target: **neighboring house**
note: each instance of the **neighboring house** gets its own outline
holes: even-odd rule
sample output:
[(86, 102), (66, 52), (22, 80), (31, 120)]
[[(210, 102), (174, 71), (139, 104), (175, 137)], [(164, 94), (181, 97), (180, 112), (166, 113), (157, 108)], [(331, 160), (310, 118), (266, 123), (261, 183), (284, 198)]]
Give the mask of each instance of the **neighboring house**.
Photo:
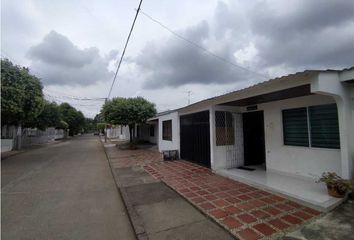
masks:
[(107, 137), (110, 138), (115, 138), (121, 140), (129, 140), (129, 130), (128, 126), (124, 126), (118, 125), (116, 126), (112, 126), (107, 128)]
[(173, 110), (174, 111), (167, 111), (159, 113), (153, 118), (148, 119), (148, 124), (154, 124), (156, 131), (156, 141), (158, 148), (160, 152), (164, 151), (173, 150), (179, 150), (180, 141), (179, 130), (179, 117), (178, 112)]
[(150, 121), (146, 124), (139, 124), (135, 126), (136, 131), (135, 138), (141, 141), (144, 141), (149, 142), (155, 144), (157, 144), (158, 134), (158, 130), (157, 121)]
[(250, 166), (267, 172), (269, 171), (304, 177), (313, 177), (318, 176), (327, 171), (335, 172), (344, 178), (354, 178), (354, 142), (354, 67), (348, 69), (338, 70), (309, 70), (269, 80), (244, 89), (201, 101), (182, 108), (160, 114), (153, 118), (149, 119), (149, 123), (158, 123), (158, 143), (159, 151), (172, 150), (178, 150), (182, 159), (198, 163), (216, 170), (236, 168), (242, 166)]
[[(149, 142), (155, 144), (157, 144), (158, 129), (157, 122), (150, 122), (147, 124), (136, 124), (133, 133), (133, 138), (136, 139), (143, 141)], [(107, 137), (110, 138), (116, 138), (116, 139), (129, 141), (130, 138), (129, 127), (127, 126), (116, 125), (118, 126), (113, 126), (109, 128), (107, 128)]]

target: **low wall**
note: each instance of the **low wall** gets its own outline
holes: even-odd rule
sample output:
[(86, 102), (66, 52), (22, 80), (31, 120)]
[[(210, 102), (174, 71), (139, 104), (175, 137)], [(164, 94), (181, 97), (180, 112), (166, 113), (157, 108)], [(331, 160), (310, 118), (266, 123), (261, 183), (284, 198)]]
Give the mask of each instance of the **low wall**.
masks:
[(14, 143), (13, 139), (1, 139), (1, 152), (7, 152), (12, 150), (13, 148), (13, 141)]

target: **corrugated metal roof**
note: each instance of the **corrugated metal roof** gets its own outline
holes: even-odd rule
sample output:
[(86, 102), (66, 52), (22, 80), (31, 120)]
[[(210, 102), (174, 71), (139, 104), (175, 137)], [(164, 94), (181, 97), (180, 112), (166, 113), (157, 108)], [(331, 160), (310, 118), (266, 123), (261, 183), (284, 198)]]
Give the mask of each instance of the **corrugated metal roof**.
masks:
[(158, 117), (169, 114), (170, 113), (177, 111), (178, 110), (168, 110), (161, 112), (157, 113), (154, 117), (148, 119), (147, 121), (152, 121), (157, 119)]
[(200, 101), (181, 108), (176, 109), (176, 111), (178, 111), (203, 103), (210, 101), (213, 101), (219, 98), (228, 96), (229, 95), (234, 95), (241, 92), (258, 87), (269, 84), (274, 82), (281, 81), (286, 79), (315, 74), (322, 72), (340, 72), (352, 70), (354, 69), (354, 65), (353, 67), (346, 68), (338, 70), (339, 69), (335, 69), (315, 70), (307, 70), (290, 74), (284, 76), (278, 77), (261, 82), (244, 88), (229, 92), (230, 93), (223, 94), (213, 97), (205, 99)]
[(174, 110), (171, 110), (159, 113), (153, 118), (151, 119), (154, 119), (162, 115), (165, 115), (172, 112), (176, 111), (180, 111), (194, 106), (199, 105), (206, 103), (210, 101), (214, 101), (220, 98), (226, 97), (230, 95), (233, 95), (255, 88), (270, 84), (271, 83), (281, 81), (288, 79), (300, 77), (305, 77), (324, 72), (342, 72), (347, 71), (354, 70), (354, 66), (352, 67), (341, 69), (335, 69), (313, 70), (307, 70), (290, 74), (283, 76), (270, 79), (244, 88), (229, 92), (230, 93), (223, 94), (209, 98), (202, 100), (184, 107), (178, 108)]

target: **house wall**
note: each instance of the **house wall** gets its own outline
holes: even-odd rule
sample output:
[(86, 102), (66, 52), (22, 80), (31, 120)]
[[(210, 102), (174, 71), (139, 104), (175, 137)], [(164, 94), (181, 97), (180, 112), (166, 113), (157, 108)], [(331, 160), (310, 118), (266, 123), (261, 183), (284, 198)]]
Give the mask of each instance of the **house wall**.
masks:
[(341, 147), (341, 157), (340, 155), (341, 163), (341, 171), (340, 175), (344, 178), (354, 178), (354, 131), (353, 124), (354, 120), (352, 112), (353, 106), (352, 90), (353, 92), (351, 85), (354, 83), (341, 82), (341, 80), (350, 79), (354, 79), (354, 69), (339, 73), (337, 72), (321, 72), (313, 81), (311, 85), (311, 92), (329, 96), (334, 98), (338, 108), (338, 116), (340, 137)]
[(136, 128), (139, 129), (139, 133), (137, 132), (136, 131), (136, 136), (139, 140), (148, 141), (149, 141), (150, 136), (149, 131), (149, 125), (145, 124), (139, 124), (139, 128), (137, 125)]
[(350, 89), (351, 107), (351, 126), (349, 126), (349, 130), (350, 128), (352, 132), (352, 136), (350, 148), (352, 149), (351, 155), (351, 159), (350, 159), (352, 167), (351, 172), (351, 178), (354, 178), (354, 166), (353, 168), (354, 162), (354, 83), (351, 83), (350, 85)]
[(129, 140), (130, 138), (129, 131), (129, 127), (127, 126), (116, 126), (113, 128), (108, 128), (107, 131), (107, 137), (110, 138), (117, 138), (121, 140)]
[[(179, 153), (180, 151), (180, 128), (179, 117), (178, 112), (173, 112), (159, 117), (158, 126), (158, 148), (160, 152), (168, 150), (178, 150)], [(168, 120), (172, 120), (172, 141), (167, 141), (162, 139), (162, 132), (163, 134), (162, 127), (162, 122)]]
[(322, 172), (329, 171), (341, 174), (341, 153), (340, 149), (336, 149), (314, 148), (310, 147), (288, 146), (283, 144), (282, 110), (286, 109), (333, 103), (336, 101), (331, 97), (319, 95), (312, 95), (303, 97), (271, 102), (258, 105), (258, 109), (264, 111), (265, 141), (267, 171), (279, 171), (302, 176), (311, 177), (320, 176)]
[[(311, 84), (311, 91), (314, 95), (271, 102), (258, 105), (258, 110), (264, 110), (264, 116), (265, 144), (266, 154), (266, 163), (268, 171), (278, 171), (292, 175), (299, 175), (307, 177), (316, 177), (327, 171), (335, 172), (345, 178), (352, 178), (354, 174), (354, 92), (353, 83), (342, 83), (339, 81), (338, 72), (331, 72), (304, 74), (297, 79), (293, 79), (290, 75), (288, 79), (270, 82), (249, 89), (239, 93), (235, 93), (236, 98), (231, 94), (226, 95), (216, 99), (211, 99), (204, 101), (199, 104), (193, 104), (176, 112), (164, 115), (159, 117), (159, 126), (158, 130), (159, 142), (159, 151), (180, 149), (179, 115), (188, 114), (205, 110), (209, 110), (210, 114), (210, 135), (211, 165), (212, 169), (235, 167), (243, 164), (243, 152), (242, 119), (240, 113), (247, 112), (245, 108), (217, 105), (225, 102), (248, 97), (252, 91), (251, 95), (255, 95), (280, 90), (286, 88), (307, 84)], [(292, 108), (305, 107), (315, 105), (329, 104), (330, 103), (336, 103), (338, 108), (338, 116), (340, 135), (341, 149), (331, 149), (307, 147), (287, 146), (283, 144), (282, 110)], [(231, 111), (234, 115), (235, 141), (235, 146), (216, 146), (215, 133), (215, 110)], [(162, 120), (172, 120), (172, 125), (173, 137), (172, 141), (166, 141), (162, 140)], [(230, 157), (230, 151), (234, 151), (238, 145), (240, 150)], [(235, 158), (231, 165), (229, 160), (233, 157)]]
[(155, 122), (151, 124), (154, 125), (154, 134), (153, 138), (151, 135), (150, 137), (150, 128), (149, 131), (149, 142), (156, 144), (158, 143), (158, 128), (159, 130), (158, 122)]
[[(155, 124), (155, 122), (153, 123), (145, 124), (141, 124), (139, 127), (139, 139), (142, 140), (147, 141), (151, 143), (157, 144), (158, 132), (158, 128), (157, 121)], [(154, 136), (150, 136), (150, 127), (151, 125), (155, 126), (154, 131)]]
[[(313, 178), (320, 176), (323, 172), (328, 171), (335, 172), (341, 175), (341, 149), (333, 149), (306, 147), (292, 146), (284, 145), (283, 140), (282, 110), (286, 109), (333, 103), (336, 103), (333, 97), (321, 95), (312, 95), (308, 96), (283, 100), (266, 103), (258, 105), (258, 110), (263, 110), (264, 114), (265, 147), (266, 151), (266, 165), (268, 171), (277, 171), (286, 173), (292, 175), (298, 175)], [(212, 112), (210, 116), (212, 120), (211, 124), (215, 126), (215, 111), (219, 110), (232, 112), (234, 119), (235, 141), (235, 146), (216, 146), (215, 133), (215, 127), (211, 126), (212, 135), (211, 144), (211, 150), (212, 167), (214, 170), (235, 167), (243, 165), (244, 161), (243, 156), (243, 140), (242, 117), (241, 113), (246, 112), (246, 108), (219, 106), (215, 106), (211, 108)]]

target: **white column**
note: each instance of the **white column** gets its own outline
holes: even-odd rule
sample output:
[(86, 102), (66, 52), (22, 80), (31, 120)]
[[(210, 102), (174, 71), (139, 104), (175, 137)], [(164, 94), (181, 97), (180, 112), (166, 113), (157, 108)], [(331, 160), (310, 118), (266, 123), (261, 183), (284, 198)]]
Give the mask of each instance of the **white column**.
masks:
[(337, 105), (338, 111), (338, 118), (340, 139), (341, 163), (341, 177), (346, 178), (354, 178), (354, 163), (353, 165), (354, 157), (354, 134), (352, 112), (353, 107), (352, 104), (351, 93), (352, 89), (346, 84), (339, 81), (339, 77), (337, 72), (333, 72), (327, 73), (320, 73), (317, 78), (314, 79), (311, 85), (311, 92), (324, 95), (331, 96), (335, 99)]
[(211, 106), (209, 109), (209, 115), (210, 133), (210, 153), (211, 169), (214, 169), (215, 163), (215, 153), (214, 155), (216, 142), (215, 137), (215, 106)]
[(353, 133), (352, 122), (353, 122), (351, 110), (351, 106), (350, 102), (346, 99), (336, 99), (338, 110), (338, 119), (339, 123), (340, 141), (341, 154), (342, 176), (344, 178), (353, 178), (353, 160), (354, 162), (353, 155), (353, 144), (352, 137)]

